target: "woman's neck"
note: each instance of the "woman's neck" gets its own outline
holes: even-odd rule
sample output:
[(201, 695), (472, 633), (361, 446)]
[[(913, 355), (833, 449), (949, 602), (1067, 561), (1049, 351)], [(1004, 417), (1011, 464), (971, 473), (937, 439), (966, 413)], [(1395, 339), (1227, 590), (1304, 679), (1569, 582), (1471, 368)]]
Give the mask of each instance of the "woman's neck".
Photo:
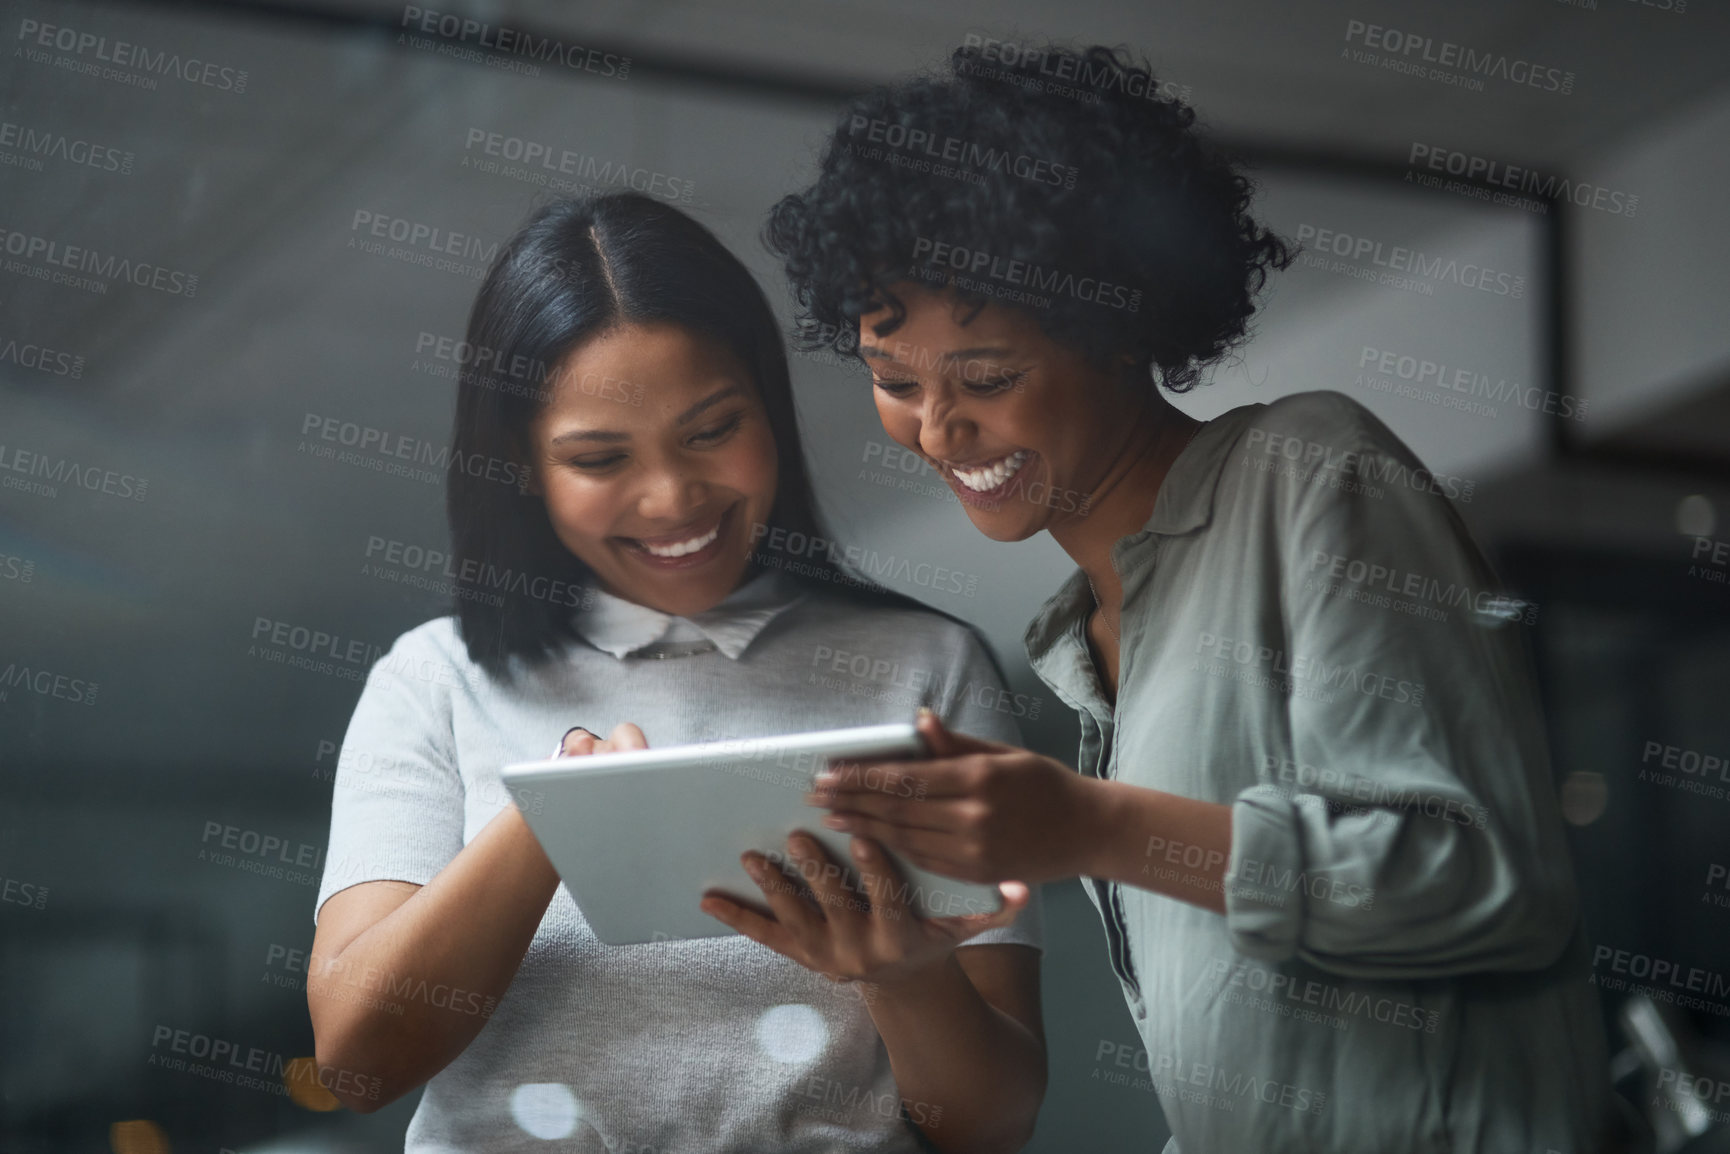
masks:
[(1151, 517), (1160, 488), (1173, 462), (1203, 423), (1186, 415), (1159, 397), (1155, 405), (1138, 413), (1132, 434), (1110, 462), (1100, 483), (1093, 490), (1086, 515), (1052, 528), (1052, 536), (1086, 574), (1102, 604), (1110, 608), (1110, 620), (1115, 622), (1122, 597), (1121, 581), (1111, 562), (1112, 547), (1121, 539), (1140, 531)]

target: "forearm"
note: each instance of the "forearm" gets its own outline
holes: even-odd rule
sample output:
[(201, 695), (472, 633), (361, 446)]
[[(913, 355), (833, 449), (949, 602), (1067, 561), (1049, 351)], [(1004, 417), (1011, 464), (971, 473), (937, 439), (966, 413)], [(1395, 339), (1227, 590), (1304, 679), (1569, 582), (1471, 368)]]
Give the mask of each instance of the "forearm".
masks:
[(1118, 781), (1082, 777), (1077, 779), (1082, 817), (1073, 836), (1081, 840), (1077, 855), (1083, 875), (1148, 889), (1224, 914), (1224, 881), (1231, 850), (1232, 809), (1229, 805), (1205, 802)]
[(353, 1070), (384, 1081), (374, 1108), (422, 1084), (454, 1059), (478, 1034), (515, 975), (558, 884), (557, 875), (514, 806), (508, 806), (430, 882), (332, 956), (314, 955), (308, 968), (308, 996), (320, 1064)]
[(1029, 1138), (1046, 1085), (1044, 1047), (1028, 1028), (985, 1001), (951, 952), (933, 971), (894, 984), (878, 983), (869, 1009), (886, 1047), (901, 1097), (908, 1103), (908, 1114), (933, 1144), (947, 1153), (1019, 1150)]

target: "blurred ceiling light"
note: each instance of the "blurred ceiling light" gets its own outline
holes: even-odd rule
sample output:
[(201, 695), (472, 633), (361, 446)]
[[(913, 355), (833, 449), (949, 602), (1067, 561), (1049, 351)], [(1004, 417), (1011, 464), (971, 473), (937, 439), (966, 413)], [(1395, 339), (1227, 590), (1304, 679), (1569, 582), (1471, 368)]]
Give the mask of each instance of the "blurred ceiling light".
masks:
[(1692, 494), (1685, 497), (1678, 503), (1675, 516), (1677, 531), (1683, 535), (1699, 537), (1711, 537), (1716, 526), (1715, 510), (1709, 498), (1700, 494)]
[(541, 1139), (558, 1139), (571, 1137), (582, 1115), (581, 1106), (569, 1088), (561, 1083), (533, 1083), (519, 1085), (511, 1094), (510, 1107), (514, 1120), (526, 1132)]
[(1568, 822), (1577, 826), (1589, 825), (1603, 815), (1607, 807), (1608, 789), (1603, 775), (1591, 772), (1577, 771), (1568, 775), (1561, 788), (1560, 797), (1562, 812)]

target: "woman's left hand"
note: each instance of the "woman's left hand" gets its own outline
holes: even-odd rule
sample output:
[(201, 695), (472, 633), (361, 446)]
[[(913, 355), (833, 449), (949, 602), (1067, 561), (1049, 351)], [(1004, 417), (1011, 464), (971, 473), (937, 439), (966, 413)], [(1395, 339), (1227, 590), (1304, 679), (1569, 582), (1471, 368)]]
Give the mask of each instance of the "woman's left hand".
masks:
[(788, 839), (788, 863), (785, 869), (755, 851), (744, 854), (741, 862), (763, 892), (770, 912), (766, 914), (724, 894), (712, 892), (704, 896), (700, 908), (743, 935), (834, 981), (859, 981), (890, 986), (933, 969), (968, 938), (984, 930), (1009, 924), (1030, 899), (1029, 887), (1013, 882), (999, 886), (1004, 906), (995, 913), (923, 919), (905, 903), (908, 890), (893, 860), (874, 842), (855, 837), (850, 844), (860, 880), (855, 886), (816, 838), (799, 831)]

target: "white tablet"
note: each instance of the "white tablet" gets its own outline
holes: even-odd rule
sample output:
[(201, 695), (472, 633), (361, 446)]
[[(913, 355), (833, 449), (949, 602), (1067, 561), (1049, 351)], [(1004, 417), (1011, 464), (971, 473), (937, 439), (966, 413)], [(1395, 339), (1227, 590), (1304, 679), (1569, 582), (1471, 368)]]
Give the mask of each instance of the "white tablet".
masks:
[[(715, 888), (763, 908), (765, 897), (740, 864), (740, 854), (754, 848), (777, 862), (785, 860), (787, 836), (796, 829), (810, 832), (848, 872), (848, 885), (860, 893), (848, 847), (851, 837), (819, 825), (824, 812), (803, 802), (814, 776), (830, 760), (921, 757), (923, 744), (912, 724), (894, 724), (565, 758), (506, 766), (501, 777), (514, 794), (535, 790), (538, 804), (525, 810), (525, 818), (600, 941), (615, 945), (729, 935), (735, 931), (697, 908), (703, 893)], [(926, 917), (995, 913), (1003, 903), (996, 887), (944, 878), (899, 861), (908, 906)]]

